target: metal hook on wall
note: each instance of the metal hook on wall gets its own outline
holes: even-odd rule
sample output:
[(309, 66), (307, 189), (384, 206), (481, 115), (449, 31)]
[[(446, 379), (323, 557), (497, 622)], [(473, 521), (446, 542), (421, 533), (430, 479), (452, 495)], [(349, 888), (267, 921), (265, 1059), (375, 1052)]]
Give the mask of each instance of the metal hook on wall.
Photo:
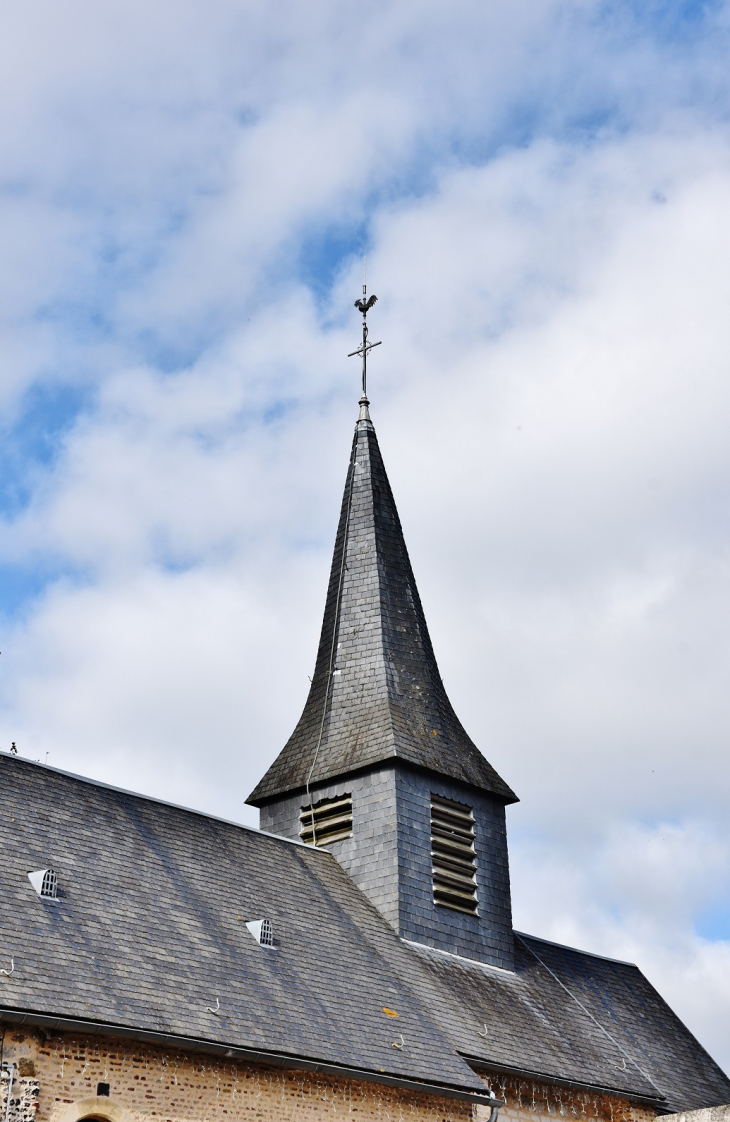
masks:
[(220, 1009), (220, 1002), (218, 998), (216, 998), (216, 1007), (214, 1008), (210, 1007), (206, 1007), (205, 1011), (215, 1015), (217, 1015)]
[(11, 967), (10, 971), (4, 970), (0, 970), (0, 975), (5, 975), (3, 976), (10, 977), (14, 972), (14, 960), (12, 957), (10, 960)]

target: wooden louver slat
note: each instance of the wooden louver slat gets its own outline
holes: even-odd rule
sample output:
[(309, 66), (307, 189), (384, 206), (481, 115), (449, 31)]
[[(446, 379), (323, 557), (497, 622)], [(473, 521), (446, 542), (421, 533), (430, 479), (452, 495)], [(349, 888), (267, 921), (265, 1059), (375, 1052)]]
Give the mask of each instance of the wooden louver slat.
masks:
[(348, 794), (335, 799), (323, 800), (314, 804), (313, 808), (309, 805), (301, 807), (300, 816), (300, 835), (303, 842), (310, 844), (314, 843), (318, 846), (328, 845), (352, 835), (352, 797)]
[(471, 808), (436, 795), (431, 795), (431, 844), (434, 902), (439, 905), (470, 914), (477, 914), (476, 865), (474, 819)]

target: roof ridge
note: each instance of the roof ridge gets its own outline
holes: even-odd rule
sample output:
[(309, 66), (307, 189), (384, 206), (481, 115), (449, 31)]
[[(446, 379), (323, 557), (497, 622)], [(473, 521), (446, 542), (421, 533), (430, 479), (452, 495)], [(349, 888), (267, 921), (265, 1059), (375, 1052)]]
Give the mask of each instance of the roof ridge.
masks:
[(601, 960), (618, 964), (630, 966), (636, 969), (640, 969), (637, 964), (626, 960), (621, 960), (605, 955), (564, 944), (533, 935), (513, 929), (515, 935), (531, 940), (591, 957)]
[(0, 749), (0, 758), (6, 758), (14, 762), (52, 772), (85, 784), (109, 790), (204, 818), (297, 846), (302, 846), (317, 853), (327, 853), (327, 851), (313, 847), (299, 840), (272, 833), (247, 824), (238, 822), (195, 808), (189, 807), (154, 796), (132, 790), (65, 770), (43, 762), (29, 759)]

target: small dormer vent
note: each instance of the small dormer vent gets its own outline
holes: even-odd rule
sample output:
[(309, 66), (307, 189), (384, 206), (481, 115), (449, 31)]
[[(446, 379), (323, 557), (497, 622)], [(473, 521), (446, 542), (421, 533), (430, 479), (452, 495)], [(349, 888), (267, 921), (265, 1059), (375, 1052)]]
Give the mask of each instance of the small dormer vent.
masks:
[(48, 899), (56, 899), (58, 890), (58, 880), (56, 871), (52, 869), (44, 869), (28, 873), (28, 877), (33, 887), (39, 896)]
[(345, 794), (336, 798), (322, 800), (312, 805), (302, 806), (300, 812), (300, 835), (303, 842), (320, 846), (328, 845), (340, 840), (351, 837), (353, 824), (352, 811), (352, 794)]
[(267, 919), (251, 921), (246, 923), (246, 927), (252, 935), (261, 946), (274, 947), (273, 927), (271, 921)]

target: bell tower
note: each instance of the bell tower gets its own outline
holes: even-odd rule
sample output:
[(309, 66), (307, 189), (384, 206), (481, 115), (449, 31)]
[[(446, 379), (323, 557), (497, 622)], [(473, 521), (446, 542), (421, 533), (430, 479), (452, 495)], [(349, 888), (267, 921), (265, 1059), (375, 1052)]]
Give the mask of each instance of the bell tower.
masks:
[(365, 373), (368, 350), (366, 317), (375, 299), (356, 303), (363, 316), (363, 361), (363, 391), (344, 491), (314, 675), (303, 713), (287, 744), (246, 801), (259, 808), (261, 829), (328, 848), (401, 937), (507, 969), (513, 966), (513, 947), (505, 808), (517, 798), (483, 756), (463, 728), (448, 699), (438, 669), (397, 512), (365, 396)]

